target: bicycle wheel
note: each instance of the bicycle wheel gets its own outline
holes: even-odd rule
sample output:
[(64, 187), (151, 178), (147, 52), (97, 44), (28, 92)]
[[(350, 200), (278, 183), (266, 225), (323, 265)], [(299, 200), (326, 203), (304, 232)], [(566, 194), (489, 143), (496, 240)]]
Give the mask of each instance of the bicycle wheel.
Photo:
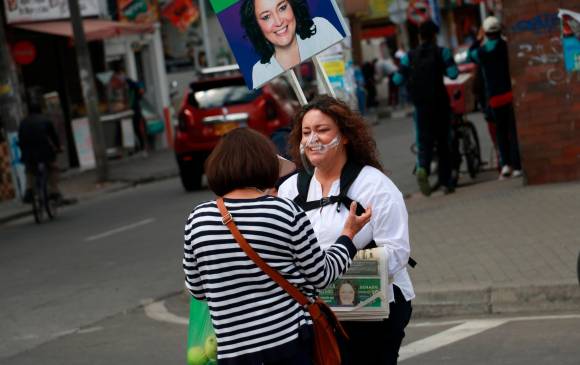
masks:
[(56, 217), (58, 213), (59, 200), (55, 198), (50, 198), (47, 194), (47, 198), (45, 201), (45, 209), (48, 216), (51, 220), (55, 218), (57, 218)]
[(475, 126), (470, 121), (466, 121), (461, 125), (460, 138), (462, 149), (462, 153), (465, 159), (469, 175), (471, 178), (475, 178), (481, 166), (481, 157), (479, 140)]
[(41, 223), (45, 220), (45, 205), (42, 191), (40, 191), (37, 188), (34, 192), (32, 201), (33, 211), (34, 218), (36, 223), (40, 224)]

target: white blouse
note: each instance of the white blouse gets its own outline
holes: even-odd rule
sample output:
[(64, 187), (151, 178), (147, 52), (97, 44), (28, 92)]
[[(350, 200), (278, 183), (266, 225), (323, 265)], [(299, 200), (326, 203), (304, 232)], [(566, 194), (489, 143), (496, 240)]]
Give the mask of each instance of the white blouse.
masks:
[[(312, 19), (316, 28), (316, 33), (309, 38), (303, 40), (298, 34), (296, 37), (299, 49), (300, 59), (303, 62), (311, 57), (335, 44), (344, 38), (340, 32), (325, 18), (316, 17)], [(255, 89), (270, 80), (274, 78), (285, 71), (277, 61), (273, 54), (268, 63), (263, 64), (259, 61), (254, 64), (252, 71), (252, 88)]]
[[(364, 248), (370, 241), (374, 240), (377, 246), (384, 247), (388, 255), (388, 274), (393, 277), (393, 283), (400, 288), (406, 300), (411, 300), (416, 296), (406, 267), (409, 258), (410, 250), (408, 227), (408, 216), (403, 196), (394, 183), (379, 170), (370, 166), (365, 166), (361, 171), (351, 186), (347, 195), (364, 206), (372, 208), (372, 214), (371, 221), (354, 237), (353, 242), (358, 249)], [(336, 203), (306, 212), (311, 222), (318, 240), (322, 248), (326, 249), (339, 237), (348, 216), (348, 210), (342, 203), (338, 212)], [(297, 181), (297, 174), (286, 180), (280, 187), (277, 196), (294, 199), (298, 194)], [(310, 183), (307, 201), (318, 200), (322, 199), (322, 187), (314, 175)], [(339, 179), (332, 184), (328, 196), (338, 195), (340, 188)], [(392, 286), (389, 286), (389, 301), (393, 302), (394, 298)]]

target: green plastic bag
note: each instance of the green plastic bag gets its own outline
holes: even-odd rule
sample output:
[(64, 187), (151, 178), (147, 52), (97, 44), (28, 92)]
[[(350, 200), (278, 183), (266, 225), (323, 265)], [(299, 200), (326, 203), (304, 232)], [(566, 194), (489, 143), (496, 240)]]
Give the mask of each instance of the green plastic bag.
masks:
[(192, 297), (190, 304), (190, 312), (188, 336), (187, 357), (187, 365), (210, 365), (217, 364), (217, 340), (213, 328), (207, 303), (204, 301), (199, 301)]

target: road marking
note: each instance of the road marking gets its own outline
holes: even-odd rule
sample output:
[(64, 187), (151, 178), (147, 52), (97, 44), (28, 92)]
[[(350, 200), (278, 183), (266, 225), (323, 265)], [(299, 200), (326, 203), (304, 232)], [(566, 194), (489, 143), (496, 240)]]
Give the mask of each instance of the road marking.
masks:
[(86, 238), (85, 239), (86, 242), (97, 240), (103, 238), (119, 233), (136, 228), (140, 226), (148, 224), (153, 222), (156, 220), (153, 218), (149, 218), (134, 223), (116, 228), (96, 235), (90, 236)]
[(508, 322), (508, 319), (491, 319), (489, 320), (469, 320), (462, 324), (439, 333), (411, 343), (401, 348), (399, 354), (399, 361), (403, 361), (410, 358), (432, 351), (436, 349), (475, 335)]
[(187, 318), (180, 317), (169, 312), (165, 306), (164, 301), (150, 303), (144, 307), (145, 313), (149, 318), (159, 321), (173, 323), (173, 324), (188, 325), (190, 320)]

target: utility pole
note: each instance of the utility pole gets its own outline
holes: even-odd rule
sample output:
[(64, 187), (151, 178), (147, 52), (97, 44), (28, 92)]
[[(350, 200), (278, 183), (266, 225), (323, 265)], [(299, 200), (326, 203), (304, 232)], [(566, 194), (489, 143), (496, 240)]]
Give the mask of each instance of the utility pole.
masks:
[(92, 139), (93, 148), (95, 156), (98, 182), (103, 182), (107, 180), (108, 174), (108, 168), (102, 128), (97, 103), (97, 97), (93, 71), (88, 47), (85, 35), (78, 3), (79, 0), (68, 0), (70, 15), (73, 31), (79, 74), (84, 101), (87, 111)]
[(0, 8), (0, 44), (3, 46), (0, 46), (0, 118), (6, 131), (14, 132), (18, 129), (18, 125), (23, 116), (19, 87), (19, 83), (16, 75), (16, 71), (8, 45), (5, 32), (3, 14)]

